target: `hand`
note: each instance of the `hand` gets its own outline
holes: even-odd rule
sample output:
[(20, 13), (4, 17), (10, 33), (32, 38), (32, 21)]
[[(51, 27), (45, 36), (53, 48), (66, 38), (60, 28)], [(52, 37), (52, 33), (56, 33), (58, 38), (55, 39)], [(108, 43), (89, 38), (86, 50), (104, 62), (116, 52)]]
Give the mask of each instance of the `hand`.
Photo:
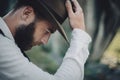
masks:
[[(70, 24), (73, 29), (78, 28), (84, 30), (85, 30), (84, 16), (82, 9), (79, 4), (77, 0), (72, 0), (73, 4), (73, 6), (74, 6), (72, 9), (72, 5), (70, 1), (71, 0), (66, 0), (66, 6), (68, 13), (69, 20)], [(74, 12), (73, 9), (73, 8), (74, 8)]]

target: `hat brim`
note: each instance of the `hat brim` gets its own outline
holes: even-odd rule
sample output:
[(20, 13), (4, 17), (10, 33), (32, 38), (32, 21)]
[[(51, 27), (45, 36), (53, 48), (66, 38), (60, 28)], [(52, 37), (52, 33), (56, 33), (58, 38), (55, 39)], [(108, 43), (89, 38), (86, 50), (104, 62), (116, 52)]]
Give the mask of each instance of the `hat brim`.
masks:
[(57, 20), (47, 7), (47, 6), (44, 5), (44, 3), (41, 3), (42, 6), (46, 11), (49, 15), (49, 18), (50, 16), (52, 20), (53, 19), (57, 25), (57, 27), (56, 25), (57, 29), (66, 41), (69, 45), (70, 43), (65, 31), (62, 26)]

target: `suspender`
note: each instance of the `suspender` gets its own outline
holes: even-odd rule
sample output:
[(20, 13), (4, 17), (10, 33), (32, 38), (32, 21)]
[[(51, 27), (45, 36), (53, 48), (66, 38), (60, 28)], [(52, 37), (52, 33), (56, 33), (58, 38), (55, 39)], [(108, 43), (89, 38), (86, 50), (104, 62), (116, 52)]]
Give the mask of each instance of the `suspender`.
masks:
[[(29, 57), (24, 53), (25, 52), (21, 50), (21, 51), (24, 56), (25, 57), (30, 61)], [(1, 33), (4, 37), (5, 36), (1, 29), (0, 30), (0, 35)]]
[(0, 30), (0, 34), (3, 34), (1, 35), (5, 36), (1, 29)]

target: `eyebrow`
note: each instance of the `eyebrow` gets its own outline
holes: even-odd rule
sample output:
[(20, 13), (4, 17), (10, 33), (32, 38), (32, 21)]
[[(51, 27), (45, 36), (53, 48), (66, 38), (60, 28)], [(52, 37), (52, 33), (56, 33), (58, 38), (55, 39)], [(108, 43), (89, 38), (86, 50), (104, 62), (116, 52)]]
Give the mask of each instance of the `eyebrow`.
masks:
[(57, 29), (53, 27), (52, 27), (48, 28), (48, 29), (50, 33), (54, 33)]
[(57, 30), (50, 29), (49, 28), (50, 33), (53, 33)]

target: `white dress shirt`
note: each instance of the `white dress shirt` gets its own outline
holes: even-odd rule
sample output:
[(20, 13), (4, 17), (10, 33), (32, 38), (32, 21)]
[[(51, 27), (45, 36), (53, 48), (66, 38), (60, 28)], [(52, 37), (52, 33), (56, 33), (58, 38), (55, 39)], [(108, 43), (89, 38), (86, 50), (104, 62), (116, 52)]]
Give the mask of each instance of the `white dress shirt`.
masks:
[(87, 33), (82, 30), (78, 29), (74, 29), (72, 32), (72, 37), (69, 49), (68, 49), (61, 65), (54, 75), (44, 71), (31, 62), (25, 57), (23, 55), (19, 48), (15, 43), (15, 41), (7, 25), (1, 17), (0, 19), (0, 28), (4, 34), (5, 35), (4, 37), (1, 33), (0, 36), (0, 80), (83, 80), (84, 74), (84, 65), (89, 54), (88, 47), (89, 43), (91, 42), (91, 38), (90, 37)]

